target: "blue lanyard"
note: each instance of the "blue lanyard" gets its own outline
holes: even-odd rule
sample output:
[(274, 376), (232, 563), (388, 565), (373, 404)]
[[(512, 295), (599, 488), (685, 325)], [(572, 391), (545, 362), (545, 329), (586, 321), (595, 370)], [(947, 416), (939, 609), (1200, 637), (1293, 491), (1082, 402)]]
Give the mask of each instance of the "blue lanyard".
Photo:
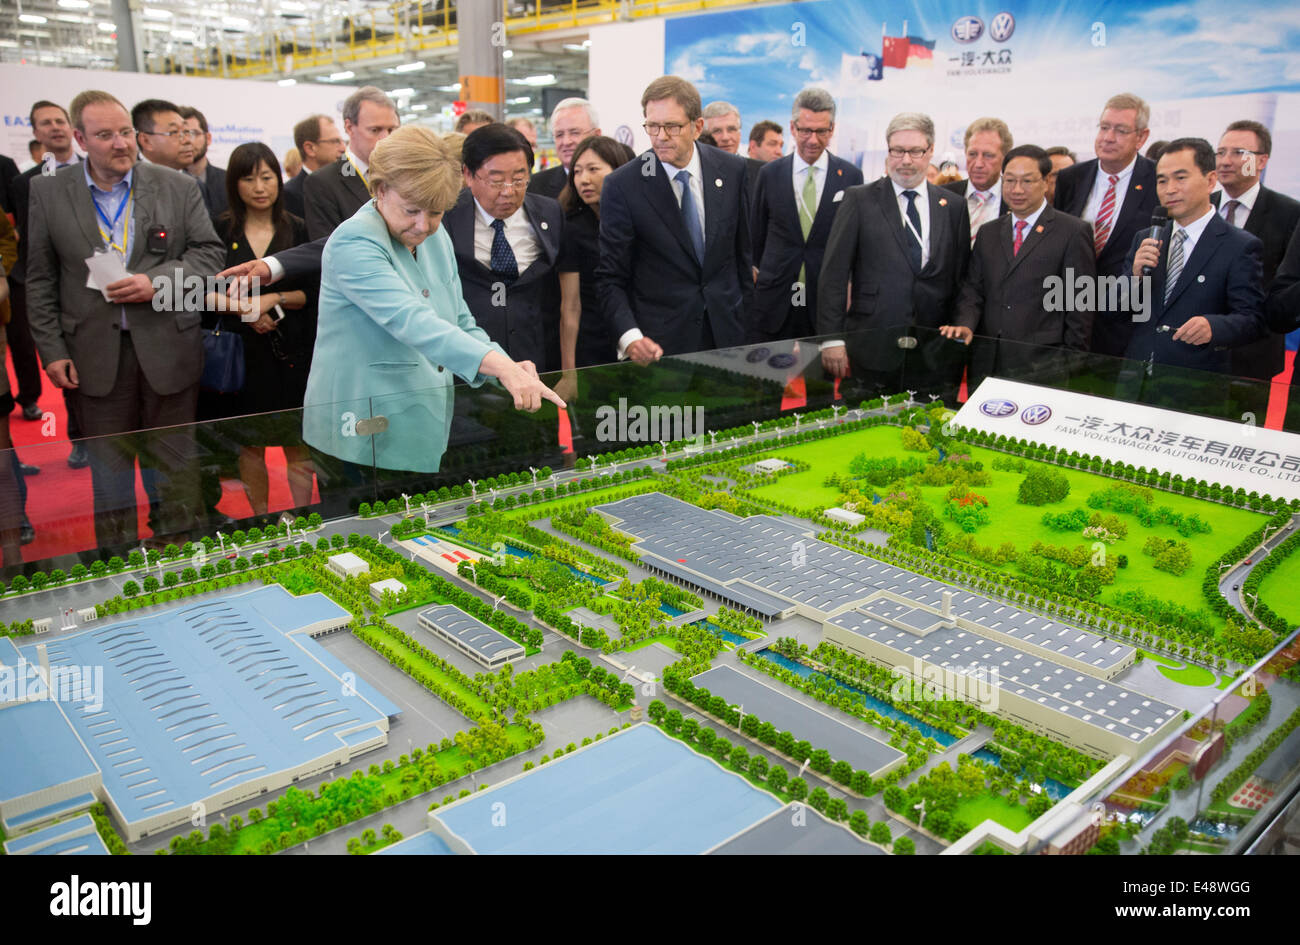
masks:
[(128, 185), (128, 190), (122, 199), (111, 221), (101, 207), (98, 201), (93, 201), (95, 208), (97, 214), (104, 223), (109, 226), (109, 230), (110, 238), (116, 227), (131, 196), (131, 187)]

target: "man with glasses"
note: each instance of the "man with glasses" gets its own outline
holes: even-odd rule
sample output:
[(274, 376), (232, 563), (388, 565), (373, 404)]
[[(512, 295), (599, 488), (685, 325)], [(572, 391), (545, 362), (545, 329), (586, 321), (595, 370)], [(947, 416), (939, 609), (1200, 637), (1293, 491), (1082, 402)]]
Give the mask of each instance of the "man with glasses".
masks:
[[(934, 330), (949, 321), (970, 252), (969, 221), (965, 201), (925, 179), (933, 154), (935, 131), (931, 117), (917, 112), (894, 115), (886, 128), (887, 177), (847, 190), (832, 224), (822, 265), (817, 310), (817, 334), (829, 337), (821, 344), (823, 365), (830, 376), (840, 380), (845, 399), (854, 403), (906, 388), (939, 395), (954, 403), (965, 351), (934, 336)], [(918, 340), (919, 350), (900, 347), (899, 339), (916, 335), (915, 326), (925, 329)]]
[(302, 168), (298, 174), (285, 183), (283, 191), (286, 208), (292, 213), (305, 219), (304, 192), (305, 181), (313, 173), (337, 161), (342, 157), (347, 143), (330, 117), (319, 114), (310, 116), (295, 125), (293, 131), (294, 142), (302, 158)]
[(817, 314), (817, 287), (833, 219), (842, 204), (845, 189), (863, 183), (861, 170), (826, 150), (833, 134), (836, 103), (828, 91), (818, 88), (805, 88), (794, 98), (790, 128), (795, 140), (794, 152), (763, 165), (757, 176), (751, 229), (754, 264), (758, 271), (754, 292), (753, 319), (757, 340), (764, 341), (807, 337), (815, 333)]
[(212, 141), (205, 115), (195, 107), (182, 107), (179, 112), (183, 122), (183, 133), (191, 143), (194, 158), (184, 170), (198, 181), (203, 199), (210, 215), (215, 219), (228, 208), (225, 170), (209, 163), (207, 152)]
[[(1266, 126), (1252, 119), (1231, 122), (1221, 137), (1216, 154), (1216, 174), (1222, 190), (1211, 194), (1211, 201), (1224, 221), (1259, 238), (1262, 243), (1262, 287), (1267, 294), (1300, 218), (1300, 202), (1262, 185), (1261, 178), (1270, 158), (1271, 134)], [(1272, 330), (1258, 341), (1231, 351), (1231, 374), (1241, 377), (1267, 381), (1284, 369), (1285, 335)], [(1243, 412), (1250, 411), (1261, 419), (1267, 411), (1268, 385), (1258, 383), (1239, 385)], [(1293, 372), (1293, 384), (1300, 380), (1300, 373)]]
[(1011, 212), (982, 228), (976, 238), (966, 278), (961, 288), (954, 323), (939, 327), (943, 336), (972, 345), (968, 383), (972, 393), (989, 374), (1057, 386), (1070, 368), (1069, 351), (1087, 351), (1093, 314), (1085, 311), (1059, 311), (1067, 306), (1047, 305), (1046, 296), (1052, 284), (1096, 277), (1092, 227), (1085, 221), (1050, 208), (1045, 198), (1052, 161), (1042, 148), (1024, 144), (1009, 151), (1003, 160), (1003, 196)]
[[(1133, 94), (1115, 95), (1106, 102), (1100, 117), (1094, 147), (1097, 157), (1058, 171), (1053, 207), (1092, 223), (1098, 276), (1127, 276), (1125, 258), (1138, 231), (1148, 227), (1157, 202), (1155, 163), (1139, 154), (1149, 137), (1149, 104)], [(1098, 311), (1093, 324), (1091, 351), (1114, 357), (1122, 357), (1133, 335), (1134, 313), (1129, 311)]]
[(396, 105), (383, 91), (373, 86), (364, 86), (345, 99), (343, 109), (344, 131), (349, 143), (341, 158), (311, 174), (303, 184), (305, 219), (312, 240), (328, 237), (342, 221), (351, 217), (370, 197), (367, 173), (369, 158), (374, 146), (394, 131), (400, 124)]
[(597, 291), (603, 313), (617, 341), (618, 354), (646, 364), (663, 356), (744, 344), (752, 337), (751, 309), (754, 281), (751, 261), (747, 161), (708, 146), (696, 147), (695, 139), (703, 132), (702, 103), (696, 86), (678, 76), (664, 76), (650, 83), (640, 100), (652, 148), (606, 176), (601, 199), (600, 258), (597, 269)]
[(556, 267), (565, 216), (557, 200), (528, 192), (533, 152), (520, 132), (501, 123), (491, 123), (469, 134), (461, 145), (464, 186), (456, 206), (442, 218), (454, 248), (465, 301), (477, 324), (516, 361), (532, 361), (539, 371), (559, 370), (559, 287)]
[(556, 105), (551, 114), (550, 127), (559, 164), (534, 174), (529, 185), (529, 193), (554, 198), (558, 198), (568, 180), (573, 156), (580, 142), (587, 137), (602, 134), (596, 112), (588, 100), (576, 97), (564, 99)]
[[(192, 424), (203, 363), (199, 310), (174, 311), (165, 303), (155, 306), (155, 282), (206, 280), (219, 270), (224, 252), (192, 178), (136, 161), (137, 130), (125, 108), (108, 92), (80, 92), (69, 108), (75, 137), (88, 160), (31, 180), (27, 270), (30, 326), (48, 376), (58, 388), (78, 391), (74, 404), (91, 462), (96, 540), (103, 553), (118, 553), (136, 543), (135, 463), (157, 472), (159, 500), (154, 522), (154, 543), (185, 542), (201, 510)], [(88, 284), (88, 257), (111, 253), (128, 274), (105, 285)]]
[(141, 159), (148, 162), (180, 171), (188, 167), (193, 160), (194, 152), (189, 136), (184, 129), (179, 107), (167, 101), (158, 99), (149, 99), (136, 103), (131, 112), (131, 120), (136, 132), (136, 141)]

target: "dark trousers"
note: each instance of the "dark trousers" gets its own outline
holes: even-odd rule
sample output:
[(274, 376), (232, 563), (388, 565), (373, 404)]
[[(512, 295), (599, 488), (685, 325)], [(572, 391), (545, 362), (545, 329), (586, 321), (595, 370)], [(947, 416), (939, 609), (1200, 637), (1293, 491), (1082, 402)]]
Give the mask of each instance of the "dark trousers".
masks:
[(179, 392), (162, 396), (151, 387), (139, 365), (128, 333), (123, 331), (114, 386), (109, 394), (96, 398), (79, 391), (75, 403), (91, 464), (96, 536), (100, 549), (119, 549), (136, 543), (138, 536), (134, 470), (138, 458), (144, 476), (150, 468), (157, 477), (159, 504), (152, 523), (157, 537), (178, 535), (195, 527), (200, 509), (197, 461), (193, 428), (198, 382)]
[(13, 362), (18, 389), (15, 393), (15, 401), (23, 407), (38, 401), (42, 388), (42, 373), (27, 317), (25, 284), (10, 280), (10, 302), (11, 318), (5, 329), (8, 344)]

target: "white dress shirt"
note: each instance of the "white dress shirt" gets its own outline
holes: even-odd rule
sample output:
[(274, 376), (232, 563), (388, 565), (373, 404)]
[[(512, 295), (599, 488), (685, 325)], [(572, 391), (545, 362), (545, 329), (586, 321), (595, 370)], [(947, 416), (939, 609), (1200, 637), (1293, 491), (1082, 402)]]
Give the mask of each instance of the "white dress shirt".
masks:
[[(996, 219), (1000, 214), (1002, 198), (1001, 193), (1002, 180), (1000, 175), (998, 179), (987, 191), (978, 191), (973, 184), (968, 181), (966, 196), (969, 215), (972, 221), (971, 232), (972, 243), (979, 229), (984, 225)], [(983, 214), (978, 223), (974, 222), (976, 214), (972, 198), (979, 193), (983, 199)]]
[[(1027, 225), (1023, 228), (1022, 247), (1023, 250), (1023, 241), (1028, 240), (1030, 232), (1032, 232), (1037, 221), (1046, 208), (1047, 204), (1045, 199), (1034, 212), (1024, 218)], [(1011, 212), (1011, 232), (1012, 246), (1014, 247), (1016, 224), (1020, 222), (1020, 218)]]
[[(1092, 188), (1081, 218), (1095, 227), (1098, 214), (1110, 185), (1108, 174), (1099, 164)], [(1137, 160), (1136, 155), (1128, 166), (1116, 175), (1118, 179), (1115, 188), (1115, 205), (1110, 218), (1112, 235), (1121, 212), (1124, 198)]]
[(1175, 223), (1171, 232), (1170, 245), (1165, 249), (1167, 265), (1170, 251), (1172, 250), (1172, 234), (1181, 228), (1185, 234), (1182, 250), (1184, 270), (1196, 244), (1215, 212), (1212, 206), (1203, 216), (1185, 226)]
[[(704, 211), (704, 192), (699, 147), (692, 145), (692, 157), (684, 168), (668, 167), (656, 158), (659, 170), (668, 175), (674, 195), (680, 208), (682, 200), (682, 191), (683, 183), (678, 176), (682, 170), (687, 171), (691, 174), (690, 185), (700, 223), (701, 233), (706, 233)], [(626, 350), (629, 345), (643, 338), (643, 334), (639, 328), (633, 327), (622, 334), (617, 343), (617, 353), (620, 360), (627, 358)]]
[(349, 147), (345, 152), (345, 157), (355, 168), (359, 173), (364, 184), (368, 187), (368, 162), (364, 161), (357, 156)]
[(1220, 198), (1219, 215), (1227, 222), (1227, 205), (1229, 201), (1235, 199), (1240, 204), (1236, 209), (1232, 225), (1238, 228), (1243, 228), (1260, 193), (1261, 183), (1257, 180), (1254, 185), (1236, 198), (1232, 198), (1224, 189)]
[[(518, 210), (504, 221), (504, 234), (516, 258), (518, 271), (521, 275), (543, 251), (522, 204)], [(491, 269), (491, 250), (495, 235), (492, 225), (495, 218), (481, 207), (475, 198), (474, 252), (476, 261), (487, 268)]]

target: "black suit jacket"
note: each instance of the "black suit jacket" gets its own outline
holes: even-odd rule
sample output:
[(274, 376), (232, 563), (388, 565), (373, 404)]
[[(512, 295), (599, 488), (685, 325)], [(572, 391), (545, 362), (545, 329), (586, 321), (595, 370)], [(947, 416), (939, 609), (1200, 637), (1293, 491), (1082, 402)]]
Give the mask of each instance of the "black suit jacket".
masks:
[(1051, 381), (1052, 373), (1067, 366), (1064, 358), (1045, 357), (1043, 347), (1087, 351), (1093, 318), (1091, 311), (1047, 311), (1046, 296), (1050, 289), (1049, 277), (1058, 277), (1069, 288), (1080, 277), (1087, 279), (1097, 275), (1092, 228), (1087, 222), (1046, 206), (1033, 226), (1026, 228), (1020, 252), (1013, 254), (1015, 216), (1008, 214), (979, 228), (972, 252), (969, 269), (958, 300), (956, 323), (972, 329), (976, 335), (971, 351), (971, 390), (990, 373), (1024, 379), (1026, 371), (1038, 371)]
[[(1258, 237), (1262, 244), (1262, 288), (1267, 293), (1281, 263), (1291, 238), (1300, 223), (1300, 201), (1262, 186), (1242, 229)], [(1282, 372), (1285, 365), (1285, 338), (1281, 333), (1270, 332), (1256, 342), (1234, 349), (1231, 353), (1231, 374), (1249, 378), (1268, 379)], [(1217, 211), (1222, 205), (1222, 190), (1211, 194), (1211, 200)]]
[(312, 175), (304, 167), (300, 172), (283, 185), (283, 197), (286, 209), (291, 213), (305, 220), (304, 187), (306, 179)]
[[(805, 312), (809, 330), (814, 330), (817, 316), (817, 288), (828, 237), (845, 190), (863, 183), (862, 171), (842, 159), (828, 154), (826, 178), (807, 241), (803, 236), (800, 214), (792, 185), (793, 157), (792, 153), (760, 166), (753, 202), (751, 228), (754, 266), (759, 270), (753, 299), (753, 321), (756, 327), (769, 336), (777, 332), (796, 314), (795, 324), (802, 323)], [(806, 282), (801, 313), (792, 303), (793, 287), (798, 280), (801, 267), (806, 267)]]
[[(1300, 327), (1300, 228), (1296, 229), (1290, 240), (1283, 258), (1268, 289), (1265, 313), (1269, 330), (1285, 334)], [(1292, 385), (1300, 385), (1300, 371), (1293, 371)]]
[(228, 202), (226, 190), (226, 173), (224, 169), (216, 167), (209, 162), (206, 168), (202, 184), (200, 189), (206, 207), (210, 215), (215, 219), (228, 209)]
[[(969, 182), (968, 178), (941, 185), (945, 188), (962, 196), (964, 201), (968, 190)], [(998, 216), (1000, 217), (1010, 212), (1010, 208), (1000, 191), (1000, 202), (998, 212)]]
[(6, 213), (14, 212), (11, 194), (12, 183), (20, 176), (20, 172), (15, 162), (10, 158), (4, 155), (0, 155), (0, 210)]
[[(18, 260), (9, 277), (12, 282), (25, 283), (30, 190), (31, 181), (42, 173), (43, 165), (38, 163), (35, 167), (28, 169), (10, 182), (10, 193), (15, 219), (15, 228), (19, 237)], [(74, 155), (74, 163), (79, 163), (84, 159), (79, 155)]]
[(697, 261), (668, 172), (651, 149), (611, 173), (604, 179), (601, 204), (600, 257), (596, 274), (601, 311), (616, 342), (630, 329), (638, 328), (670, 355), (701, 350), (706, 313), (715, 344), (720, 348), (744, 344), (750, 335), (750, 305), (753, 295), (746, 160), (699, 143), (705, 223), (703, 263)]
[[(1097, 274), (1104, 276), (1128, 276), (1129, 272), (1125, 260), (1137, 231), (1149, 228), (1152, 215), (1158, 203), (1154, 162), (1139, 155), (1125, 191), (1119, 215), (1114, 221), (1110, 235), (1097, 260)], [(1082, 217), (1099, 171), (1099, 161), (1095, 158), (1061, 170), (1058, 175), (1054, 201), (1055, 208), (1077, 217)], [(1100, 312), (1094, 321), (1091, 351), (1113, 356), (1122, 356), (1132, 336), (1133, 321), (1131, 312)]]
[(365, 183), (355, 171), (345, 154), (336, 162), (320, 169), (309, 175), (303, 186), (305, 218), (311, 240), (329, 236), (342, 221), (351, 217), (370, 197)]
[[(1166, 225), (1162, 239), (1161, 261), (1151, 276), (1151, 319), (1136, 323), (1126, 358), (1223, 373), (1230, 371), (1229, 350), (1257, 340), (1266, 329), (1263, 311), (1264, 295), (1261, 283), (1261, 244), (1258, 238), (1225, 222), (1216, 212), (1212, 215), (1186, 261), (1169, 301), (1164, 302), (1168, 251), (1172, 222)], [(1174, 332), (1192, 316), (1206, 316), (1212, 331), (1210, 343), (1198, 347), (1171, 338)], [(1141, 240), (1135, 238), (1128, 257), (1129, 270)]]
[(952, 320), (952, 311), (970, 255), (969, 220), (966, 203), (941, 187), (925, 183), (928, 205), (930, 254), (923, 269), (916, 270), (909, 252), (901, 214), (890, 178), (884, 178), (848, 189), (831, 227), (819, 280), (817, 334), (826, 335), (871, 331), (867, 344), (850, 347), (850, 357), (858, 347), (862, 352), (857, 359), (873, 371), (896, 368), (904, 358), (899, 346), (882, 343), (891, 332), (905, 333), (914, 325), (933, 329)]
[(528, 188), (528, 193), (557, 199), (567, 183), (568, 175), (563, 165), (558, 164), (532, 175)]
[(556, 267), (564, 225), (564, 212), (554, 199), (529, 193), (524, 198), (523, 210), (543, 251), (514, 282), (505, 285), (505, 305), (499, 305), (502, 277), (476, 259), (474, 249), (475, 220), (477, 206), (467, 187), (462, 192), (455, 208), (444, 215), (442, 225), (446, 227), (454, 248), (465, 300), (478, 325), (515, 360), (532, 360), (540, 371), (559, 370), (559, 287)]

